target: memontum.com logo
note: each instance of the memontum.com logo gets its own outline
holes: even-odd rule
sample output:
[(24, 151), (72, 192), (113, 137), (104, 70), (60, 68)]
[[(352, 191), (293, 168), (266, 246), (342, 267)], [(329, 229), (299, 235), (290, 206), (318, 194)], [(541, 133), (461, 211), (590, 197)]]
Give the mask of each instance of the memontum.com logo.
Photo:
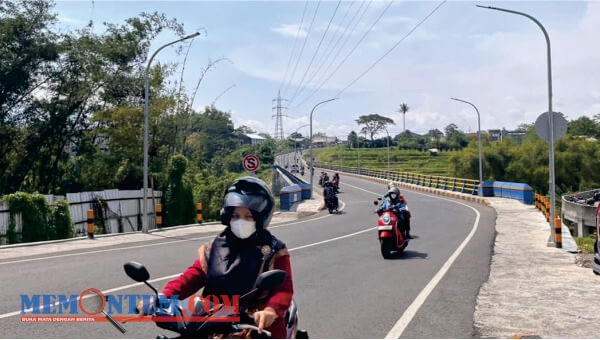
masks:
[[(239, 295), (211, 295), (205, 296), (193, 295), (185, 302), (179, 301), (178, 296), (174, 295), (169, 298), (163, 295), (158, 295), (158, 299), (153, 295), (125, 294), (105, 294), (96, 289), (90, 288), (78, 295), (48, 294), (20, 295), (21, 301), (21, 322), (105, 322), (110, 318), (118, 322), (172, 322), (176, 321), (199, 322), (240, 322), (239, 303)], [(143, 310), (146, 316), (140, 316), (137, 308), (140, 302), (143, 302)]]

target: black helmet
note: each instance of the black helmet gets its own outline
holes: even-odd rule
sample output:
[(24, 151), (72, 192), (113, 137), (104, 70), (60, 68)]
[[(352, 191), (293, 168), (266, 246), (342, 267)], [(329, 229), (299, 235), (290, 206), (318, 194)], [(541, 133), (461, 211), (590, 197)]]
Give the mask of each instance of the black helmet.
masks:
[(388, 192), (388, 197), (392, 198), (391, 197), (391, 195), (394, 194), (396, 195), (395, 199), (400, 197), (400, 190), (396, 187), (392, 187)]
[(248, 176), (237, 179), (226, 191), (224, 197), (224, 203), (221, 212), (221, 223), (228, 226), (235, 207), (245, 207), (250, 210), (256, 223), (257, 231), (265, 228), (269, 223), (273, 214), (274, 206), (274, 199), (268, 186), (265, 182), (255, 177)]

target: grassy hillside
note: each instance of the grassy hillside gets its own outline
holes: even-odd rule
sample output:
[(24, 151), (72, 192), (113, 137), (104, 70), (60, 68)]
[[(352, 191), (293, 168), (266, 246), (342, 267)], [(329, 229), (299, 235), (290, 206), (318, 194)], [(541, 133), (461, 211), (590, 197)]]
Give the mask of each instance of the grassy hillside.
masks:
[[(431, 156), (429, 152), (423, 152), (412, 150), (401, 150), (390, 147), (390, 168), (394, 170), (424, 174), (446, 176), (450, 176), (449, 169), (449, 160), (450, 152), (444, 152), (440, 153), (436, 156)], [(318, 163), (322, 164), (340, 166), (340, 148), (343, 152), (343, 166), (357, 167), (357, 149), (349, 149), (344, 146), (337, 147), (331, 147), (315, 149), (315, 158)], [(360, 149), (360, 166), (366, 168), (383, 169), (387, 169), (387, 148), (374, 148), (372, 149)]]

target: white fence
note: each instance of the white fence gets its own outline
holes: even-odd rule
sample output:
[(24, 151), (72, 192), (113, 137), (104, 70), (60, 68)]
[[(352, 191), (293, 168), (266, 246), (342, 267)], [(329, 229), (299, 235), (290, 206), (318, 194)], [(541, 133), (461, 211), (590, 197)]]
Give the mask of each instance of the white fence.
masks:
[[(141, 219), (143, 207), (143, 189), (137, 190), (114, 190), (74, 193), (68, 193), (66, 198), (69, 203), (70, 214), (75, 230), (74, 236), (82, 236), (87, 234), (87, 211), (95, 206), (96, 220), (100, 219), (104, 220), (105, 233), (119, 233), (142, 230)], [(10, 212), (7, 203), (0, 203), (0, 245), (7, 244), (6, 236), (10, 220)], [(148, 189), (148, 198), (149, 229), (156, 229), (154, 214), (154, 205), (160, 203), (161, 191), (155, 191), (153, 200), (152, 189)], [(15, 218), (17, 235), (21, 233), (22, 227), (22, 219), (19, 213)], [(64, 196), (45, 195), (47, 202), (51, 204), (60, 199), (64, 199)]]

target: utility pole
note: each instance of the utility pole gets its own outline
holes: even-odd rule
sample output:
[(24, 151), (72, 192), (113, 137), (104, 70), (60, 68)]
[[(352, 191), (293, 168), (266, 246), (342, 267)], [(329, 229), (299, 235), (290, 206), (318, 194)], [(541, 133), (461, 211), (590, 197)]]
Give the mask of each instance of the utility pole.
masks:
[(276, 111), (276, 115), (271, 116), (276, 118), (275, 128), (274, 135), (273, 137), (277, 140), (284, 140), (283, 120), (282, 119), (284, 115), (282, 113), (282, 109), (287, 109), (287, 107), (282, 107), (282, 102), (287, 101), (287, 99), (285, 99), (281, 98), (280, 91), (278, 91), (278, 93), (277, 98), (273, 99), (272, 101), (276, 103), (276, 106), (272, 108), (277, 110)]

